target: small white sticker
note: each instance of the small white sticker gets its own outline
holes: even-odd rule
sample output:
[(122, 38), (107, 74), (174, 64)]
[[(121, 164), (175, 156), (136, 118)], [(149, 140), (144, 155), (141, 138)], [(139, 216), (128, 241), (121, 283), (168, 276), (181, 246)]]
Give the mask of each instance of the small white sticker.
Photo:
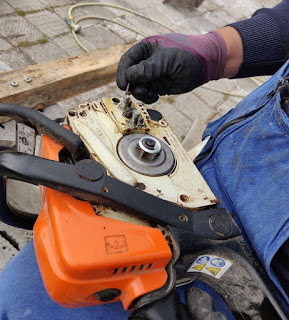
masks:
[(30, 127), (20, 123), (18, 123), (17, 128), (17, 151), (20, 152), (30, 154), (34, 154), (35, 140), (35, 130), (31, 128)]
[(232, 264), (231, 261), (214, 255), (203, 255), (198, 257), (188, 270), (188, 272), (194, 272), (203, 273), (214, 277), (218, 279), (227, 271)]

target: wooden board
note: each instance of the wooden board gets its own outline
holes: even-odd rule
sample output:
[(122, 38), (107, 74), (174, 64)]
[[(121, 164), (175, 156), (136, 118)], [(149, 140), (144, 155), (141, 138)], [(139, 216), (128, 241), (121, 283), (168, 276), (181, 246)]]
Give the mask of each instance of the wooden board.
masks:
[[(37, 108), (52, 105), (60, 101), (114, 81), (118, 63), (121, 56), (131, 46), (124, 46), (118, 45), (103, 49), (99, 49), (89, 53), (65, 58), (34, 65), (21, 69), (3, 73), (0, 73), (0, 103), (7, 103), (16, 104), (30, 108)], [(33, 79), (29, 84), (23, 80), (27, 77)], [(19, 83), (17, 87), (10, 85), (14, 81)]]

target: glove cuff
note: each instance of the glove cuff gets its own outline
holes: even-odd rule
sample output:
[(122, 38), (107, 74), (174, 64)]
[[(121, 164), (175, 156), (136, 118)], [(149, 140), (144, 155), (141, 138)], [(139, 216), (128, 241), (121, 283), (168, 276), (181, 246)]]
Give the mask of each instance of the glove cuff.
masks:
[(142, 40), (144, 42), (154, 43), (166, 48), (177, 48), (185, 50), (190, 52), (198, 58), (202, 66), (202, 84), (203, 84), (211, 80), (217, 80), (223, 76), (226, 63), (226, 58), (227, 54), (226, 45), (224, 40), (222, 36), (216, 31), (212, 31), (204, 35), (192, 36), (194, 35), (187, 35), (176, 33), (172, 33), (155, 36), (148, 37)]

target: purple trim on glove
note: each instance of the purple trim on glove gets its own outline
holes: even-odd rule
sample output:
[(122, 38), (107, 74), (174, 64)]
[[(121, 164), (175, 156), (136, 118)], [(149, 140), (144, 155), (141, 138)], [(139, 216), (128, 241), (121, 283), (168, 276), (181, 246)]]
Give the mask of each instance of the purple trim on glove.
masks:
[(203, 84), (211, 80), (216, 80), (222, 77), (224, 72), (226, 61), (226, 47), (225, 42), (222, 36), (216, 31), (212, 31), (204, 35), (195, 36), (176, 33), (172, 33), (148, 37), (142, 40), (144, 42), (148, 42), (158, 44), (166, 48), (177, 48), (185, 50), (195, 55), (200, 61), (202, 65), (203, 69)]

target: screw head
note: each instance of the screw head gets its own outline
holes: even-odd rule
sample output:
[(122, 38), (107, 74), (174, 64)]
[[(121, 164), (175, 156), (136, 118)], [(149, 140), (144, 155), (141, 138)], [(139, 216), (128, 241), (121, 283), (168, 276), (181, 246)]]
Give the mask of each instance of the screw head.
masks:
[(25, 76), (24, 81), (28, 83), (32, 82), (32, 78), (28, 77), (26, 77)]

